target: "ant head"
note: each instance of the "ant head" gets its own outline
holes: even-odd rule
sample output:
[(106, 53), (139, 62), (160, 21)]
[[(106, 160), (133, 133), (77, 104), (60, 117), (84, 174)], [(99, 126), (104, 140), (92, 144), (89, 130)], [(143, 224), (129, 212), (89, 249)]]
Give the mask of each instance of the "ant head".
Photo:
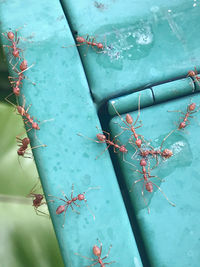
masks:
[(189, 105), (188, 108), (189, 111), (194, 111), (196, 107), (196, 105), (197, 104), (193, 103)]
[(41, 194), (35, 194), (36, 199), (41, 201), (43, 199), (43, 195)]
[(104, 142), (106, 140), (106, 136), (103, 134), (97, 134), (96, 136), (98, 140)]
[(153, 192), (153, 187), (152, 182), (147, 182), (145, 185), (146, 190), (151, 193)]
[(84, 196), (85, 193), (81, 194), (78, 195), (78, 200), (81, 201), (81, 200), (85, 200), (85, 194)]
[(124, 145), (122, 145), (119, 149), (119, 151), (123, 153), (127, 153), (128, 151)]
[(9, 32), (8, 31), (7, 36), (10, 40), (13, 40), (14, 38), (14, 33), (13, 32)]
[(35, 122), (32, 123), (32, 128), (38, 130), (40, 130), (39, 125)]
[(21, 106), (17, 106), (17, 109), (20, 115), (23, 116), (24, 116), (25, 112), (24, 108)]
[(56, 213), (57, 215), (62, 213), (62, 211), (63, 213), (65, 209), (65, 205), (61, 205), (56, 209)]
[(141, 139), (137, 139), (135, 142), (135, 144), (138, 145), (136, 146), (140, 148), (142, 143), (142, 140)]
[(15, 57), (19, 57), (19, 51), (18, 50), (14, 50), (12, 53), (13, 56)]
[(102, 256), (101, 255), (101, 251), (99, 247), (95, 245), (93, 248), (93, 254), (98, 257)]
[(28, 68), (28, 64), (26, 60), (23, 60), (20, 65), (20, 70), (23, 71), (27, 69)]
[(197, 74), (193, 71), (191, 70), (187, 73), (189, 74), (187, 75), (192, 77), (196, 75)]
[(97, 46), (98, 49), (103, 49), (104, 47), (102, 43), (98, 43)]
[(146, 166), (146, 164), (147, 164), (145, 159), (143, 157), (140, 162), (140, 166)]
[(85, 41), (85, 39), (83, 37), (79, 36), (77, 38), (76, 36), (76, 41), (80, 43), (86, 42)]
[(20, 88), (16, 86), (17, 87), (13, 87), (13, 93), (17, 96), (21, 95), (20, 94)]
[(129, 114), (127, 114), (126, 117), (126, 122), (131, 125), (133, 123), (133, 119), (131, 115)]
[(185, 122), (181, 122), (179, 125), (179, 129), (185, 128), (186, 127), (186, 123)]
[(26, 139), (25, 137), (22, 141), (22, 145), (24, 146), (28, 146), (29, 143), (30, 145), (30, 139), (26, 137)]
[(171, 157), (173, 154), (173, 152), (171, 150), (167, 149), (166, 149), (162, 152), (162, 156), (167, 159)]

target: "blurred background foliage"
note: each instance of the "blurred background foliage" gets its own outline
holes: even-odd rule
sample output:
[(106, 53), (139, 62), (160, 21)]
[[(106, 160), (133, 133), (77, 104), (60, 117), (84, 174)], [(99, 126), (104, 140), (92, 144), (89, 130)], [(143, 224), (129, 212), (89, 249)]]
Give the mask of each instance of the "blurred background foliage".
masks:
[[(39, 181), (37, 171), (33, 160), (21, 158), (17, 157), (17, 146), (15, 137), (24, 131), (22, 118), (17, 114), (14, 108), (5, 101), (5, 97), (12, 91), (8, 81), (8, 72), (1, 44), (0, 47), (0, 218), (0, 267), (64, 267), (58, 245), (52, 225), (51, 220), (46, 216), (37, 216), (32, 205), (32, 199), (26, 197), (29, 193), (35, 184)], [(42, 189), (38, 186), (40, 193)], [(47, 206), (45, 212), (48, 213)]]

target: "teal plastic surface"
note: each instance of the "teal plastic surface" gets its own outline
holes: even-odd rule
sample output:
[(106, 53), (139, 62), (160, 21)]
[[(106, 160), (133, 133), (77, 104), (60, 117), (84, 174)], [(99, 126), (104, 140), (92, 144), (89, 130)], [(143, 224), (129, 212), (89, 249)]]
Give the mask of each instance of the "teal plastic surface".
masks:
[(190, 94), (194, 92), (195, 90), (195, 86), (193, 80), (190, 78), (185, 78), (187, 79), (174, 80), (176, 81), (166, 83), (152, 87), (152, 89), (154, 97), (155, 102), (157, 103), (165, 101)]
[[(163, 145), (163, 149), (167, 148), (173, 151), (173, 156), (169, 159), (165, 161), (161, 160), (159, 165), (151, 171), (151, 175), (156, 175), (166, 182), (162, 182), (155, 178), (150, 179), (160, 187), (170, 200), (176, 204), (176, 207), (172, 207), (166, 200), (160, 191), (154, 187), (154, 193), (143, 192), (150, 209), (150, 214), (148, 214), (141, 192), (143, 184), (142, 182), (136, 184), (132, 191), (127, 197), (130, 201), (131, 213), (135, 213), (141, 232), (141, 238), (145, 245), (147, 254), (152, 266), (166, 266), (175, 267), (179, 266), (186, 267), (190, 266), (195, 267), (199, 267), (200, 257), (199, 249), (200, 243), (200, 230), (198, 221), (200, 210), (199, 204), (200, 200), (199, 190), (200, 192), (199, 174), (200, 170), (199, 159), (200, 155), (199, 142), (199, 127), (200, 113), (198, 111), (193, 118), (189, 118), (190, 124), (183, 130), (177, 130), (167, 138)], [(164, 137), (171, 131), (177, 127), (180, 121), (181, 113), (167, 111), (181, 110), (185, 114), (187, 110), (187, 105), (194, 102), (199, 106), (200, 98), (200, 94), (186, 97), (174, 101), (170, 101), (152, 106), (141, 110), (140, 120), (142, 120), (143, 127), (137, 129), (137, 133), (143, 135), (146, 140), (148, 140), (153, 147), (159, 148)], [(138, 167), (133, 167), (120, 159), (120, 163), (122, 171), (122, 176), (120, 182), (129, 190), (137, 179), (142, 178), (141, 174), (134, 172), (135, 169), (140, 169), (139, 164), (139, 155), (135, 155), (135, 160), (131, 161), (131, 156), (136, 150), (129, 144), (127, 144), (128, 153), (124, 158)], [(124, 126), (119, 117), (115, 117), (110, 124), (111, 131), (113, 136), (122, 131), (117, 123)], [(127, 131), (118, 137), (122, 144), (126, 144), (131, 132)], [(137, 111), (130, 113), (135, 120), (137, 115)], [(150, 167), (155, 166), (155, 162)]]
[[(186, 77), (189, 70), (194, 69), (194, 65), (199, 68), (200, 55), (199, 51), (200, 33), (198, 26), (200, 10), (200, 5), (193, 1), (183, 0), (165, 1), (161, 0), (151, 1), (147, 0), (141, 1), (120, 0), (116, 1), (92, 1), (88, 0), (82, 1), (77, 5), (77, 2), (72, 0), (62, 0), (63, 6), (72, 30), (82, 36), (86, 35), (95, 36), (98, 42), (107, 42), (107, 49), (105, 54), (94, 53), (94, 49), (88, 49), (86, 57), (85, 55), (87, 48), (81, 46), (80, 51), (83, 64), (91, 90), (96, 102), (100, 102), (123, 93), (132, 92), (141, 88), (147, 87), (176, 78), (182, 78)], [(72, 47), (68, 50), (72, 51), (76, 49)]]
[(111, 99), (108, 103), (108, 111), (111, 116), (115, 115), (116, 113), (114, 108), (113, 107), (113, 103), (115, 107), (120, 114), (122, 113), (131, 111), (139, 109), (138, 108), (138, 100), (140, 95), (140, 106), (141, 108), (152, 105), (154, 102), (153, 95), (151, 89), (145, 89), (145, 90), (138, 92), (137, 92), (120, 97), (113, 99)]
[[(62, 191), (70, 197), (72, 184), (74, 184), (74, 195), (84, 192), (90, 187), (100, 186), (100, 190), (92, 190), (86, 193), (87, 202), (96, 217), (96, 221), (83, 203), (78, 210), (82, 214), (78, 215), (69, 209), (66, 215), (66, 221), (63, 229), (62, 225), (64, 220), (63, 214), (56, 216), (56, 209), (63, 201), (48, 202), (49, 208), (61, 250), (65, 266), (81, 266), (91, 264), (91, 262), (73, 254), (77, 253), (89, 257), (93, 257), (92, 248), (97, 242), (98, 237), (103, 244), (103, 253), (107, 253), (109, 246), (113, 245), (107, 262), (116, 261), (115, 266), (142, 266), (132, 231), (109, 155), (107, 151), (97, 160), (94, 159), (105, 149), (105, 144), (98, 144), (77, 135), (81, 133), (91, 138), (95, 138), (98, 131), (95, 126), (100, 127), (95, 107), (92, 101), (84, 72), (76, 49), (63, 49), (62, 46), (73, 44), (73, 39), (59, 2), (54, 0), (49, 5), (49, 1), (25, 1), (14, 0), (1, 2), (1, 32), (5, 32), (10, 28), (14, 30), (26, 24), (19, 32), (19, 36), (27, 38), (32, 42), (20, 40), (19, 45), (24, 48), (24, 55), (29, 65), (36, 64), (26, 72), (26, 76), (37, 84), (33, 86), (28, 80), (23, 81), (23, 87), (22, 91), (26, 99), (26, 105), (33, 104), (29, 110), (30, 114), (39, 120), (40, 129), (37, 133), (32, 130), (29, 134), (32, 146), (42, 143), (48, 146), (44, 148), (38, 148), (33, 151), (36, 163), (47, 200), (52, 200), (49, 194), (62, 198)], [(2, 37), (3, 44), (8, 43)], [(23, 12), (18, 8), (23, 6)]]

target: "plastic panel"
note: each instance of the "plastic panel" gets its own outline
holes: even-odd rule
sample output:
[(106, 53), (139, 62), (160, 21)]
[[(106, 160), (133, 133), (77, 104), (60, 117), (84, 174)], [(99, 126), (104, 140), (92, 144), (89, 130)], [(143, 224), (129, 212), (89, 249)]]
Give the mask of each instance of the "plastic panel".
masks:
[[(49, 203), (50, 212), (58, 239), (65, 266), (75, 266), (86, 265), (92, 263), (73, 254), (76, 252), (92, 258), (92, 246), (96, 244), (96, 239), (99, 238), (103, 244), (103, 254), (107, 252), (109, 245), (113, 245), (108, 261), (116, 260), (115, 266), (142, 266), (131, 228), (119, 189), (108, 152), (104, 153), (98, 161), (94, 158), (106, 147), (102, 144), (98, 144), (80, 137), (76, 134), (80, 132), (94, 139), (97, 132), (95, 126), (100, 127), (95, 107), (91, 99), (85, 75), (76, 49), (68, 50), (61, 47), (67, 44), (73, 44), (73, 39), (70, 30), (66, 21), (59, 1), (34, 1), (29, 0), (25, 1), (14, 0), (1, 2), (1, 32), (6, 31), (10, 28), (14, 29), (18, 28), (26, 23), (26, 27), (20, 30), (19, 35), (25, 37), (32, 36), (31, 42), (24, 42), (20, 40), (19, 46), (25, 48), (25, 57), (29, 64), (35, 62), (34, 66), (27, 72), (27, 76), (37, 84), (34, 88), (29, 81), (24, 81), (22, 92), (25, 96), (27, 105), (31, 103), (30, 114), (41, 121), (40, 130), (36, 133), (32, 130), (30, 134), (31, 144), (35, 146), (39, 142), (47, 144), (47, 147), (34, 150), (35, 161), (40, 175), (47, 200), (51, 200), (48, 194), (61, 197), (63, 190), (70, 198), (72, 182), (75, 186), (74, 195), (86, 191), (89, 187), (100, 186), (100, 190), (89, 191), (86, 196), (90, 207), (96, 216), (96, 222), (83, 204), (80, 210), (80, 217), (69, 209), (67, 212), (65, 227), (62, 229), (63, 215), (56, 215), (56, 209), (62, 202)], [(23, 6), (23, 12), (18, 8)], [(125, 236), (126, 242), (122, 242)], [(3, 43), (7, 41), (2, 38)]]
[[(147, 251), (152, 266), (167, 266), (174, 267), (178, 266), (187, 267), (189, 266), (198, 267), (200, 259), (199, 249), (200, 243), (200, 230), (198, 222), (200, 209), (199, 205), (200, 199), (199, 190), (200, 192), (199, 174), (200, 170), (199, 159), (200, 155), (199, 142), (199, 125), (200, 113), (193, 114), (195, 117), (189, 119), (190, 123), (184, 130), (177, 130), (164, 142), (163, 149), (167, 148), (172, 150), (174, 155), (169, 159), (165, 161), (161, 160), (160, 165), (151, 171), (151, 175), (156, 175), (166, 181), (161, 183), (157, 178), (152, 179), (163, 191), (171, 201), (175, 202), (176, 208), (169, 205), (161, 192), (154, 187), (154, 191), (152, 194), (145, 191), (144, 195), (149, 205), (150, 211), (149, 215), (141, 193), (142, 187), (142, 182), (136, 184), (132, 191), (129, 195), (131, 199), (132, 211), (136, 215)], [(142, 134), (146, 140), (150, 142), (153, 147), (159, 148), (162, 140), (171, 130), (175, 129), (175, 123), (178, 124), (182, 115), (179, 113), (166, 111), (180, 110), (185, 113), (188, 105), (192, 102), (199, 103), (200, 99), (200, 94), (191, 97), (187, 97), (153, 106), (142, 110), (140, 118), (144, 126), (136, 130), (138, 134)], [(125, 162), (120, 161), (123, 174), (123, 180), (128, 190), (132, 187), (134, 181), (141, 178), (141, 174), (132, 171), (139, 167), (139, 161), (132, 162), (138, 167), (132, 167)], [(115, 117), (110, 123), (110, 127), (113, 135), (117, 134), (122, 131), (116, 122), (124, 126), (119, 117)], [(129, 130), (118, 137), (123, 145), (125, 144), (130, 136)], [(131, 163), (130, 157), (136, 151), (131, 145), (126, 145), (129, 152), (125, 158)], [(131, 113), (135, 119), (138, 112)], [(136, 153), (135, 160), (141, 158)]]
[[(80, 47), (82, 59), (89, 83), (90, 88), (92, 92), (96, 102), (106, 101), (105, 99), (145, 87), (172, 79), (185, 77), (190, 69), (194, 69), (194, 66), (198, 66), (200, 59), (199, 47), (200, 33), (197, 26), (199, 19), (200, 6), (194, 2), (186, 0), (164, 1), (160, 0), (152, 1), (147, 0), (143, 1), (117, 0), (119, 1), (95, 1), (85, 0), (78, 4), (72, 0), (62, 0), (63, 6), (73, 30), (78, 32), (79, 35), (86, 35), (95, 36), (98, 42), (106, 41), (108, 48), (106, 54), (100, 54), (94, 53), (93, 49), (88, 49), (86, 57), (86, 47)], [(73, 47), (67, 49), (73, 50)]]

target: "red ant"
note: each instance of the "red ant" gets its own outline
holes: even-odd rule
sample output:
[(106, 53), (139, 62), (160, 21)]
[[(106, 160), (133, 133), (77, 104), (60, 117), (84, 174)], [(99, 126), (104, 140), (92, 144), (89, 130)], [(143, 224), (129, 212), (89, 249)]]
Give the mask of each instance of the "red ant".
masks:
[(44, 198), (44, 194), (39, 194), (35, 193), (35, 190), (38, 184), (37, 182), (35, 186), (34, 184), (34, 186), (31, 190), (29, 194), (27, 196), (28, 198), (32, 198), (33, 200), (33, 206), (37, 215), (41, 215), (39, 214), (44, 215), (49, 216), (49, 215), (42, 211), (38, 209), (40, 206), (48, 204), (45, 202), (43, 202)]
[[(96, 159), (102, 154), (111, 146), (113, 146), (114, 153), (117, 153), (116, 149), (118, 149), (124, 156), (124, 153), (127, 153), (128, 151), (125, 146), (126, 145), (121, 145), (121, 146), (114, 142), (115, 139), (118, 135), (114, 137), (112, 141), (110, 139), (110, 133), (109, 133), (105, 131), (102, 132), (105, 133), (109, 136), (108, 137), (107, 139), (106, 135), (100, 133), (96, 135), (96, 136), (98, 140), (96, 140), (86, 137), (86, 138), (93, 141), (97, 143), (104, 143), (108, 144), (107, 146), (100, 155), (96, 157)], [(86, 136), (83, 136), (83, 135), (79, 133), (79, 134), (77, 135), (85, 137)]]
[(100, 244), (100, 248), (96, 245), (93, 246), (93, 253), (97, 258), (98, 259), (89, 258), (85, 256), (83, 256), (77, 253), (74, 254), (77, 255), (86, 259), (88, 259), (94, 262), (95, 262), (95, 263), (88, 266), (86, 267), (90, 267), (94, 266), (99, 263), (101, 267), (105, 267), (105, 265), (109, 265), (113, 263), (115, 263), (115, 261), (114, 261), (107, 263), (103, 263), (103, 259), (104, 261), (109, 255), (110, 251), (112, 247), (112, 245), (110, 245), (108, 252), (105, 257), (101, 258), (102, 248), (102, 243), (98, 240), (100, 239), (97, 239)]
[[(196, 107), (196, 104), (194, 103), (192, 103), (187, 106), (187, 111), (186, 113), (182, 113), (184, 112), (177, 110), (179, 111), (167, 111), (170, 112), (179, 112), (184, 115), (182, 123), (181, 121), (178, 127), (179, 130), (185, 128), (189, 123), (189, 122), (188, 118), (192, 118), (193, 116), (190, 115), (196, 113), (199, 109), (195, 111), (194, 111)], [(185, 123), (188, 122), (188, 124)]]
[[(28, 65), (28, 64), (26, 60), (23, 60), (20, 65), (20, 71), (16, 70), (16, 67), (14, 71), (17, 73), (18, 77), (14, 77), (8, 76), (8, 78), (10, 82), (12, 87), (13, 87), (13, 92), (6, 97), (6, 101), (8, 101), (8, 98), (13, 94), (15, 94), (15, 96), (19, 96), (20, 94), (20, 87), (22, 84), (22, 79), (23, 81), (26, 77), (27, 78), (23, 73), (32, 67), (33, 66), (32, 64), (29, 68)], [(34, 85), (36, 84), (34, 83), (33, 83)]]
[[(153, 191), (153, 185), (159, 189), (159, 190), (164, 196), (170, 205), (175, 206), (175, 204), (169, 200), (165, 194), (160, 187), (151, 181), (149, 181), (149, 178), (157, 178), (162, 181), (164, 181), (157, 176), (154, 176), (150, 175), (150, 171), (147, 172), (146, 168), (145, 167), (147, 164), (146, 160), (143, 157), (140, 162), (140, 166), (142, 167), (142, 171), (136, 170), (138, 172), (143, 175), (143, 178), (139, 179), (134, 182), (132, 187), (137, 183), (143, 180), (144, 180), (143, 185), (142, 192), (142, 196), (144, 200), (146, 207), (147, 205), (146, 200), (144, 196), (144, 186), (145, 184), (145, 189), (150, 193), (154, 192)], [(150, 212), (150, 211), (149, 207), (147, 207), (148, 211), (149, 214)], [(130, 192), (133, 190), (129, 190)]]
[[(88, 48), (90, 45), (93, 49), (95, 46), (98, 50), (102, 50), (104, 49), (104, 45), (101, 43), (96, 42), (96, 39), (93, 37), (89, 37), (91, 36), (87, 35), (86, 40), (84, 37), (78, 36), (76, 38), (76, 42), (77, 42), (79, 43), (75, 45), (77, 46), (86, 45), (88, 45)], [(68, 47), (64, 47), (62, 48), (66, 48)], [(102, 52), (98, 52), (96, 53), (100, 53)], [(85, 55), (86, 57), (86, 54)]]
[(72, 205), (73, 204), (78, 207), (80, 207), (80, 205), (76, 203), (76, 201), (80, 201), (84, 200), (85, 203), (87, 207), (91, 213), (93, 217), (94, 221), (95, 220), (95, 216), (94, 215), (91, 211), (88, 206), (87, 201), (85, 197), (85, 193), (92, 189), (100, 189), (98, 188), (90, 188), (85, 192), (84, 192), (81, 194), (79, 194), (75, 197), (73, 197), (74, 189), (74, 184), (72, 184), (71, 199), (68, 199), (64, 192), (62, 192), (62, 193), (65, 198), (65, 199), (60, 198), (50, 195), (49, 196), (56, 198), (66, 203), (63, 205), (58, 206), (57, 210), (56, 208), (56, 213), (57, 215), (63, 213), (64, 211), (64, 222), (62, 226), (64, 227), (65, 221), (65, 217), (67, 210), (69, 206), (71, 207), (72, 211), (76, 212), (77, 214), (81, 214), (77, 211), (76, 211)]
[[(164, 160), (169, 159), (172, 155), (173, 157), (173, 153), (172, 151), (168, 149), (164, 149), (162, 152), (162, 149), (163, 145), (166, 140), (174, 131), (173, 129), (163, 140), (159, 149), (157, 150), (155, 150), (152, 146), (148, 145), (152, 148), (151, 150), (145, 149), (147, 150), (140, 149), (140, 153), (139, 151), (141, 157), (145, 158), (149, 156), (150, 155), (156, 158), (157, 163), (152, 169), (156, 167), (157, 166), (159, 162), (158, 161), (158, 156), (161, 156)], [(132, 158), (134, 157), (135, 153), (134, 154)]]
[[(18, 156), (23, 156), (25, 158), (32, 158), (27, 156), (26, 157), (24, 156), (27, 151), (28, 147), (28, 146), (30, 143), (30, 139), (26, 137), (22, 139), (18, 137), (16, 137), (16, 138), (19, 148), (17, 151)], [(30, 148), (31, 150), (41, 147), (47, 147), (45, 146), (47, 145), (44, 144), (40, 145)]]
[(130, 136), (134, 136), (135, 140), (136, 140), (135, 143), (138, 148), (140, 148), (142, 143), (142, 140), (139, 138), (137, 137), (142, 136), (136, 133), (136, 129), (140, 128), (141, 126), (142, 128), (142, 124), (136, 127), (135, 126), (139, 118), (140, 114), (140, 97), (139, 95), (138, 110), (138, 114), (134, 124), (133, 123), (133, 119), (131, 115), (129, 114), (126, 115), (126, 120), (124, 120), (117, 110), (114, 105), (114, 101), (112, 102), (111, 103), (115, 111), (120, 118), (123, 123), (127, 126), (129, 127), (127, 128), (126, 128), (119, 126), (125, 130), (130, 130), (133, 134)]
[(16, 29), (15, 34), (11, 31), (7, 32), (7, 35), (3, 33), (2, 34), (6, 39), (12, 43), (12, 45), (8, 46), (10, 45), (3, 45), (3, 47), (7, 47), (13, 56), (10, 60), (9, 63), (10, 65), (13, 58), (18, 58), (18, 59), (17, 63), (13, 66), (13, 70), (19, 61), (20, 59), (19, 53), (20, 55), (20, 51), (24, 51), (22, 49), (18, 48), (17, 49), (17, 45), (19, 42), (19, 38), (17, 37), (17, 33), (18, 29), (17, 31)]
[(190, 77), (194, 78), (194, 81), (195, 79), (198, 83), (200, 80), (200, 76), (199, 78), (198, 73), (196, 68), (196, 66), (194, 71), (192, 70), (189, 71), (187, 77), (189, 76)]
[(84, 37), (78, 36), (76, 37), (76, 41), (79, 43), (81, 43), (77, 45), (86, 44), (89, 46), (93, 47), (97, 47), (99, 49), (103, 49), (104, 47), (105, 46), (101, 43), (95, 42), (96, 39), (93, 37), (89, 37), (91, 36), (87, 35), (86, 40)]
[(25, 99), (24, 95), (22, 95), (23, 99), (23, 104), (22, 106), (18, 105), (17, 106), (10, 101), (6, 98), (7, 102), (14, 106), (16, 108), (17, 108), (18, 113), (23, 117), (25, 117), (24, 123), (26, 124), (29, 123), (31, 124), (31, 128), (29, 128), (27, 132), (29, 132), (31, 129), (40, 130), (40, 128), (38, 124), (38, 123), (33, 120), (33, 117), (30, 116), (28, 112), (28, 111), (31, 106), (31, 104), (29, 105), (27, 109), (25, 109)]

